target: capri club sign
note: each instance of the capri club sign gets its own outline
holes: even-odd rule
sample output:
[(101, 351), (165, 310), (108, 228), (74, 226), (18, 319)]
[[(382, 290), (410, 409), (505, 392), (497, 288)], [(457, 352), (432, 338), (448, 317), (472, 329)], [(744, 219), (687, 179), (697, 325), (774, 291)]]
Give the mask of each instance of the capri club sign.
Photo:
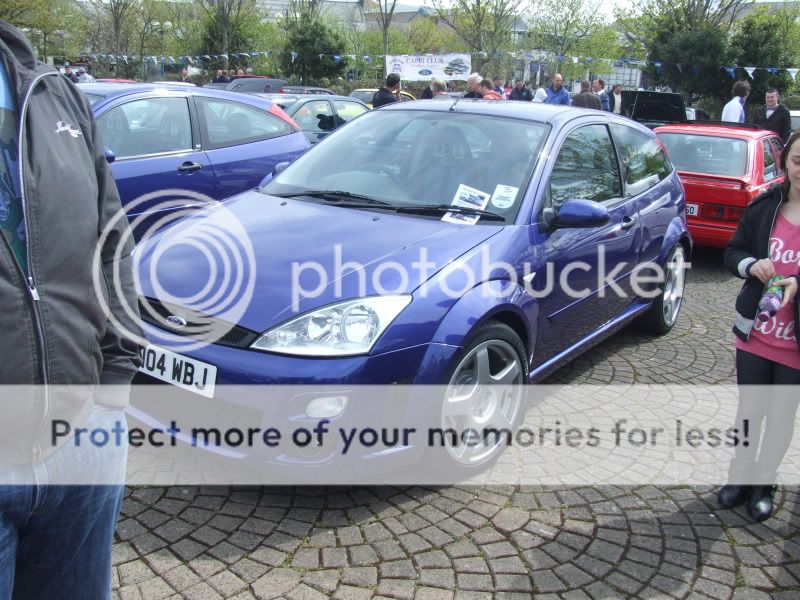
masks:
[(445, 80), (466, 80), (471, 71), (471, 54), (443, 54), (429, 55), (389, 55), (385, 56), (386, 64), (386, 73), (398, 73), (404, 81), (429, 81), (433, 77)]

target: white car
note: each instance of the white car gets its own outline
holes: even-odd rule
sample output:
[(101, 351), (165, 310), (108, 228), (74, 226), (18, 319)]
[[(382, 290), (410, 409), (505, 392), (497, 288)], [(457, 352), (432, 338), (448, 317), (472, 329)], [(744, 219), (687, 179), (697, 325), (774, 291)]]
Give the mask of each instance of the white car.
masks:
[(790, 110), (791, 124), (791, 129), (794, 131), (800, 128), (800, 110)]

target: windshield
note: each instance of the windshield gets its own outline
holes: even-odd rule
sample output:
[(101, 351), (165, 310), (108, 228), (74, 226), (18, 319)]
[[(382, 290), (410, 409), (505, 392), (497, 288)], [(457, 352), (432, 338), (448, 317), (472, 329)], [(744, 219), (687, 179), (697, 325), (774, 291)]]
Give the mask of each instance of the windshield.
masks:
[(366, 112), (301, 157), (262, 189), (263, 193), (279, 195), (297, 194), (305, 190), (328, 190), (356, 194), (383, 201), (394, 207), (451, 205), (455, 202), (502, 215), (507, 222), (513, 220), (519, 207), (539, 147), (550, 128), (545, 124), (492, 116), (454, 113), (393, 110)]
[(375, 92), (369, 91), (355, 91), (350, 94), (350, 96), (359, 100), (366, 103), (370, 103), (372, 100)]
[(673, 163), (677, 170), (714, 175), (729, 176), (744, 176), (747, 172), (747, 142), (743, 140), (718, 136), (672, 133), (659, 133), (658, 136), (667, 148)]

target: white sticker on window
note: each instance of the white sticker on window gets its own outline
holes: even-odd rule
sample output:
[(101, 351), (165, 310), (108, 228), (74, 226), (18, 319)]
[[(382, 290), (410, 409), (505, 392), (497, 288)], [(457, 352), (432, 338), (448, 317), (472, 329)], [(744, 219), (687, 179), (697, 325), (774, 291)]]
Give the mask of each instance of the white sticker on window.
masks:
[[(453, 207), (472, 208), (484, 211), (490, 200), (490, 195), (477, 189), (461, 184), (460, 184), (451, 203)], [(442, 221), (461, 224), (475, 224), (479, 220), (480, 216), (461, 213), (448, 212), (442, 217)]]
[(494, 193), (491, 198), (491, 204), (498, 209), (506, 209), (512, 206), (516, 198), (519, 188), (505, 185), (497, 185)]

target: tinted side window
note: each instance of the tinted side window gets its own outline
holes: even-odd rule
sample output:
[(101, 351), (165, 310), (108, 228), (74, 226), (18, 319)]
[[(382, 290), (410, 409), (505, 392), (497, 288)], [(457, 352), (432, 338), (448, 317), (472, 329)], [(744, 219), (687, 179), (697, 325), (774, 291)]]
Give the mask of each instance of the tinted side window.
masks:
[(129, 102), (113, 108), (105, 113), (97, 120), (104, 144), (110, 148), (118, 158), (191, 150), (192, 146), (191, 124), (186, 98), (151, 98)]
[(622, 192), (616, 153), (605, 125), (588, 125), (571, 132), (564, 141), (554, 164), (549, 187), (551, 205), (557, 208), (568, 199), (587, 199), (602, 202), (622, 197)]
[(764, 182), (774, 180), (778, 175), (777, 170), (777, 165), (770, 144), (768, 140), (763, 140), (762, 147), (763, 145), (763, 164)]
[(625, 125), (612, 124), (612, 129), (620, 155), (626, 187), (626, 195), (633, 196), (643, 192), (669, 175), (673, 169), (671, 163), (662, 149), (656, 141), (643, 133)]
[(264, 110), (245, 104), (233, 101), (204, 98), (198, 98), (202, 121), (207, 135), (209, 148), (213, 149), (264, 140), (292, 133), (292, 129), (289, 124)]

